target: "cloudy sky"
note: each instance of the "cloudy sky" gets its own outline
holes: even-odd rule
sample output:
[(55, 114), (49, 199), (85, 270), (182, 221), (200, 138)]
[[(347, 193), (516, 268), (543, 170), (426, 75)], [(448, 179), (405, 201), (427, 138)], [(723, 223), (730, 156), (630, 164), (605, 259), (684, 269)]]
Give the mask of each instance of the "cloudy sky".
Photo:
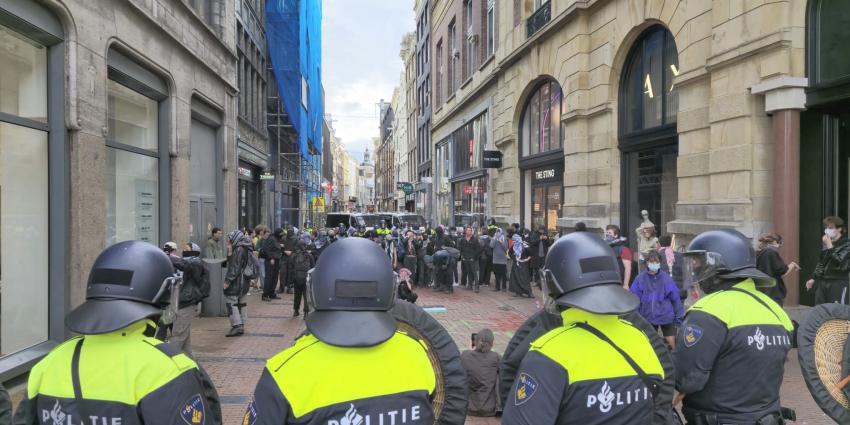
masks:
[(323, 83), (325, 88), (326, 102), (325, 112), (331, 114), (337, 135), (357, 161), (362, 161), (364, 150), (372, 144), (371, 139), (378, 135), (378, 110), (376, 104), (382, 99), (390, 101), (394, 87), (398, 84), (403, 67), (399, 54), (401, 40), (404, 34), (415, 30), (415, 20), (412, 0), (323, 0), (322, 42), (323, 58)]

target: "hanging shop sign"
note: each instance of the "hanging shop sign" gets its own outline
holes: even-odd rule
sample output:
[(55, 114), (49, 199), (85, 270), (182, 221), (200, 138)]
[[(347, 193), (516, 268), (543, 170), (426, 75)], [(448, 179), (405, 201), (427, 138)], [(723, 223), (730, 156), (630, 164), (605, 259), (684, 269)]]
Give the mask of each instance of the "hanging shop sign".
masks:
[(502, 158), (503, 156), (501, 152), (497, 150), (485, 150), (483, 158), (483, 168), (502, 168)]
[(259, 176), (260, 180), (274, 180), (275, 176), (269, 173), (264, 173)]
[(238, 174), (241, 176), (249, 178), (253, 178), (253, 171), (249, 168), (240, 166), (239, 168), (238, 166)]

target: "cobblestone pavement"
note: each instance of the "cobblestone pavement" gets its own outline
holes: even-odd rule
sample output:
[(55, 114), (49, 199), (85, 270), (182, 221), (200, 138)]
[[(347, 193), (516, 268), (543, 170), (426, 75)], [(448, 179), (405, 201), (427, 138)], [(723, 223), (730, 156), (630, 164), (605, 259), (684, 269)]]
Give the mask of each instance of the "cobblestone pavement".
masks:
[[(192, 337), (195, 355), (211, 376), (222, 398), (225, 424), (239, 423), (267, 358), (290, 345), (304, 329), (304, 320), (292, 317), (292, 295), (282, 294), (282, 299), (263, 303), (256, 293), (249, 298), (249, 318), (245, 336), (238, 338), (224, 338), (229, 326), (227, 318), (197, 318), (193, 324)], [(419, 306), (443, 306), (447, 312), (433, 314), (446, 328), (462, 350), (469, 346), (470, 334), (488, 326), (495, 334), (494, 350), (502, 353), (514, 330), (537, 308), (533, 299), (517, 298), (482, 287), (479, 294), (457, 288), (453, 294), (435, 294), (428, 290), (419, 290)], [(786, 367), (785, 381), (782, 388), (783, 404), (797, 410), (799, 424), (816, 425), (833, 423), (814, 403), (801, 377), (796, 353), (792, 352)], [(468, 418), (467, 424), (494, 425), (499, 423), (498, 418)]]

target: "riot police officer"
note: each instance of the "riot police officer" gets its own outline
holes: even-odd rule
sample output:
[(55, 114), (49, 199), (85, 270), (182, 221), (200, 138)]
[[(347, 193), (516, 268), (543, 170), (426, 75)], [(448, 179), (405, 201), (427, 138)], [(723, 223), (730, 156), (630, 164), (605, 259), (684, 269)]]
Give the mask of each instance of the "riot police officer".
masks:
[(304, 225), (303, 232), (305, 232), (309, 235), (312, 235), (314, 230), (312, 225), (312, 221), (308, 219), (308, 220), (305, 221)]
[(244, 424), (302, 424), (433, 424), (434, 416), (430, 399), (435, 390), (436, 376), (428, 356), (428, 347), (421, 341), (397, 329), (397, 323), (389, 311), (394, 304), (397, 279), (386, 256), (377, 245), (363, 238), (347, 238), (329, 246), (310, 272), (307, 285), (308, 298), (312, 312), (306, 319), (308, 334), (298, 339), (293, 346), (268, 360), (245, 416)]
[(599, 238), (586, 233), (574, 233), (561, 238), (550, 248), (542, 271), (551, 300), (548, 307), (559, 311), (563, 319), (563, 326), (553, 329), (534, 341), (522, 362), (511, 392), (505, 404), (502, 423), (507, 425), (522, 424), (538, 425), (603, 423), (608, 424), (646, 424), (651, 422), (653, 411), (653, 398), (664, 377), (663, 368), (648, 338), (640, 329), (617, 316), (637, 309), (639, 300), (622, 287), (617, 261), (611, 249)]
[(783, 309), (767, 296), (758, 291), (756, 287), (769, 287), (775, 283), (772, 278), (756, 269), (755, 252), (749, 240), (736, 230), (723, 229), (704, 232), (693, 240), (684, 254), (686, 285), (697, 285), (702, 292), (708, 294), (690, 308), (678, 333), (676, 346), (673, 355), (676, 371), (676, 388), (684, 397), (682, 410), (689, 424), (705, 425), (722, 424), (782, 424), (779, 390), (783, 380), (785, 358), (791, 346), (792, 323)]
[[(145, 423), (152, 424), (221, 423), (221, 412), (218, 397), (208, 377), (190, 357), (153, 337), (158, 317), (171, 315), (177, 307), (180, 280), (166, 254), (155, 246), (142, 241), (127, 241), (110, 246), (97, 257), (89, 276), (85, 302), (67, 315), (65, 323), (70, 330), (83, 335), (69, 339), (55, 348), (30, 371), (26, 396), (18, 408), (15, 420), (17, 424), (76, 424), (85, 423), (126, 424)], [(161, 309), (162, 299), (171, 299), (165, 313)]]

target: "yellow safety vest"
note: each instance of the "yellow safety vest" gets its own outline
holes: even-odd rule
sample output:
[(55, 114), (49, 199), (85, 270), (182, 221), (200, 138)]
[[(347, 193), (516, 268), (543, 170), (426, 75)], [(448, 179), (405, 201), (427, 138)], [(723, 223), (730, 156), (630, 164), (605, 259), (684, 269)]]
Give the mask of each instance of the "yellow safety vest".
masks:
[(320, 341), (312, 335), (303, 336), (290, 348), (269, 359), (243, 423), (251, 424), (262, 418), (259, 423), (298, 424), (360, 423), (364, 424), (433, 424), (433, 414), (430, 398), (435, 389), (436, 376), (427, 354), (428, 349), (423, 341), (416, 339), (398, 330), (389, 340), (375, 346), (354, 348), (333, 346)]

